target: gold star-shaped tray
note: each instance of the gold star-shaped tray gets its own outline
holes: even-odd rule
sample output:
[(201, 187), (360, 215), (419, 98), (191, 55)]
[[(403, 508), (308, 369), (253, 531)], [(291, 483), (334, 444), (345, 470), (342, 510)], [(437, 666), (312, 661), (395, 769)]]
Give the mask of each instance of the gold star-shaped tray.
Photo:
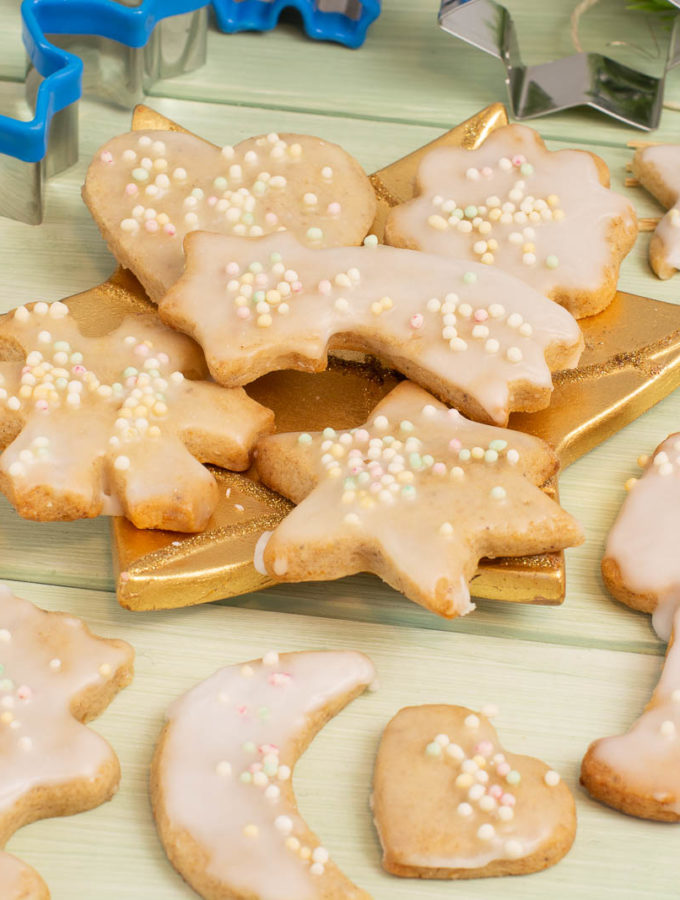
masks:
[[(535, 434), (552, 444), (565, 467), (645, 411), (680, 384), (680, 307), (620, 292), (603, 314), (581, 321), (587, 347), (577, 369), (554, 375), (555, 389), (550, 407), (538, 413), (512, 415), (509, 427)], [(112, 520), (118, 601), (126, 608), (137, 610), (165, 609), (202, 603), (256, 591), (274, 583), (256, 571), (252, 563), (255, 545), (262, 532), (274, 528), (292, 505), (257, 482), (255, 470), (242, 475), (211, 468), (221, 488), (219, 505), (205, 532), (195, 535), (139, 530), (123, 517)], [(275, 411), (278, 431), (353, 427), (365, 420), (375, 404), (399, 381), (399, 376), (360, 356), (345, 354), (332, 359), (327, 371), (316, 374), (287, 371), (268, 374), (247, 387), (248, 394)], [(483, 561), (471, 587), (474, 596), (504, 601), (560, 604), (565, 594), (565, 566), (562, 552), (537, 556)], [(436, 144), (476, 148), (494, 128), (508, 123), (504, 106), (495, 103), (426, 146), (370, 176), (380, 205), (372, 231), (381, 237), (389, 208), (413, 197), (416, 171), (422, 156)], [(107, 282), (66, 301), (86, 334), (109, 332), (126, 314), (153, 309), (135, 277), (120, 268)], [(133, 115), (133, 129), (186, 130), (147, 107), (139, 106)], [(556, 497), (557, 481), (544, 487)]]

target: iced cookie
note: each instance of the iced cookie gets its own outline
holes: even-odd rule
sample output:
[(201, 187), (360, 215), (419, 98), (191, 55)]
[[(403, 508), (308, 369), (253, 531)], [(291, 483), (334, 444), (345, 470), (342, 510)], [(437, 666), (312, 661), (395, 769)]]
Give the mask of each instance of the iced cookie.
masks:
[(680, 819), (680, 609), (674, 614), (673, 635), (670, 642), (661, 678), (644, 712), (626, 734), (597, 740), (589, 747), (582, 764), (581, 781), (591, 795), (602, 802), (630, 815), (652, 820), (676, 822)]
[(188, 232), (199, 229), (252, 237), (284, 229), (291, 230), (310, 247), (360, 244), (375, 217), (376, 201), (370, 182), (358, 163), (341, 148), (313, 136), (271, 133), (220, 149), (192, 135), (159, 131), (136, 131), (116, 137), (99, 150), (91, 163), (83, 190), (84, 199), (116, 259), (136, 275), (152, 300), (157, 301), (178, 278), (183, 268), (182, 241)]
[(375, 822), (383, 849), (383, 866), (388, 872), (404, 877), (451, 879), (527, 874), (555, 865), (570, 849), (575, 835), (576, 819), (574, 799), (558, 773), (536, 758), (505, 752), (488, 717), (460, 706), (428, 705), (402, 709), (387, 725), (380, 744), (375, 767), (372, 803)]
[(202, 233), (186, 237), (186, 273), (161, 301), (158, 309), (165, 322), (193, 336), (203, 347), (212, 376), (226, 387), (244, 384), (272, 370), (294, 368), (314, 372), (326, 368), (328, 347), (370, 352), (474, 419), (505, 425), (512, 410), (533, 411), (548, 406), (552, 390), (551, 371), (575, 367), (583, 347), (583, 338), (574, 317), (518, 280), (495, 269), (401, 249), (374, 245), (316, 250), (304, 246), (289, 232), (254, 240)]
[(205, 526), (218, 500), (215, 479), (200, 462), (209, 462), (229, 469), (244, 470), (249, 466), (249, 453), (258, 437), (273, 429), (273, 414), (239, 390), (228, 390), (205, 380), (189, 380), (205, 377), (203, 357), (194, 343), (163, 325), (153, 316), (129, 317), (115, 330), (101, 337), (83, 337), (64, 303), (39, 303), (13, 311), (0, 321), (0, 350), (13, 361), (0, 362), (0, 446), (5, 448), (0, 457), (0, 487), (23, 517), (43, 521), (75, 519), (103, 514), (124, 515), (138, 527), (197, 532)]
[(154, 813), (159, 833), (169, 859), (186, 881), (207, 900), (370, 900), (369, 895), (355, 886), (343, 875), (298, 812), (292, 782), (293, 769), (300, 755), (325, 723), (374, 682), (376, 673), (369, 659), (359, 652), (268, 653), (260, 660), (224, 668), (188, 692), (172, 705), (152, 763), (151, 790)]
[[(62, 613), (48, 613), (15, 596), (4, 586), (0, 586), (0, 848), (4, 846), (14, 832), (37, 819), (74, 814), (95, 807), (110, 799), (117, 789), (120, 775), (119, 762), (109, 744), (83, 724), (97, 717), (132, 679), (133, 649), (122, 641), (95, 637), (81, 621)], [(3, 900), (42, 900), (50, 895), (41, 878), (16, 858), (0, 851), (0, 895)]]
[(634, 174), (645, 189), (649, 191), (668, 211), (661, 220), (651, 239), (649, 247), (649, 258), (651, 266), (659, 278), (668, 279), (680, 268), (680, 145), (658, 145), (644, 147), (637, 150), (633, 159), (632, 169)]
[(371, 571), (412, 600), (447, 618), (465, 614), (473, 609), (468, 585), (482, 557), (519, 556), (556, 550), (582, 542), (581, 528), (539, 488), (556, 471), (559, 463), (547, 444), (532, 436), (469, 421), (410, 382), (402, 382), (378, 404), (364, 426), (339, 433), (329, 427), (322, 433), (288, 433), (265, 438), (257, 446), (257, 466), (263, 483), (299, 504), (272, 533), (263, 535), (256, 551), (255, 566), (281, 581), (293, 582), (335, 579), (361, 571)]
[(665, 641), (669, 638), (674, 610), (680, 603), (680, 558), (678, 539), (680, 532), (680, 432), (670, 436), (658, 446), (651, 458), (647, 461), (641, 478), (632, 485), (608, 537), (602, 568), (605, 583), (610, 592), (620, 601), (636, 609), (653, 614), (654, 627)]
[(629, 202), (608, 189), (609, 177), (605, 163), (591, 153), (572, 150), (548, 151), (538, 133), (525, 126), (511, 125), (495, 129), (478, 149), (435, 148), (423, 158), (417, 177), (417, 198), (392, 210), (386, 224), (386, 243), (444, 255), (460, 260), (474, 260), (504, 270), (568, 309), (577, 319), (603, 310), (615, 296), (620, 262), (633, 246), (637, 233), (637, 218)]

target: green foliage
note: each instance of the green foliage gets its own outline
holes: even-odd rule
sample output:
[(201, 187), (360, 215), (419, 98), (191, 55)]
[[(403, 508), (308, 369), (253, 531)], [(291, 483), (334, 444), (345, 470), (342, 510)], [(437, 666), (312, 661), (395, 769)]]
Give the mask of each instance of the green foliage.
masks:
[(678, 8), (666, 0), (627, 0), (627, 8), (631, 10), (636, 11), (657, 14), (666, 19), (670, 19), (678, 12)]

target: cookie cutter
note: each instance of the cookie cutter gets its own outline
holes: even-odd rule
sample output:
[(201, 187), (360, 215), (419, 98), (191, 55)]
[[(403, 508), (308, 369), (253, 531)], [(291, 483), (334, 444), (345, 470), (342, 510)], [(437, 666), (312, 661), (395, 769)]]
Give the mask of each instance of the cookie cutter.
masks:
[(295, 9), (301, 15), (305, 32), (314, 39), (338, 42), (355, 49), (363, 44), (368, 28), (381, 12), (381, 0), (246, 0), (212, 0), (218, 24), (222, 32), (231, 33), (249, 30), (266, 31), (275, 28), (283, 9)]
[[(502, 61), (506, 72), (505, 80), (512, 114), (517, 119), (522, 120), (585, 105), (604, 113), (628, 125), (647, 131), (658, 127), (662, 107), (666, 73), (680, 62), (680, 15), (675, 15), (671, 29), (663, 75), (659, 77), (650, 76), (599, 53), (580, 52), (545, 63), (528, 66), (523, 63), (515, 24), (508, 9), (494, 0), (442, 0), (439, 12), (439, 24), (444, 31)], [(680, 9), (680, 0), (669, 0), (675, 7)]]
[[(207, 22), (206, 0), (91, 0), (22, 0), (23, 41), (34, 70), (27, 76), (26, 97), (34, 112), (29, 121), (0, 116), (0, 182), (4, 187), (0, 214), (32, 224), (43, 221), (45, 179), (72, 165), (78, 157), (78, 137), (77, 102), (82, 93), (83, 61), (79, 58), (46, 35), (63, 35), (64, 47), (77, 46), (79, 41), (95, 42), (90, 45), (103, 51), (98, 70), (92, 76), (93, 84), (107, 83), (114, 92), (121, 89), (123, 76), (132, 75), (126, 86), (132, 100), (146, 83), (143, 78), (177, 73), (204, 60)], [(131, 67), (119, 63), (115, 79), (111, 62), (124, 57)], [(176, 21), (166, 22), (172, 16)]]
[(34, 114), (28, 122), (0, 115), (0, 183), (3, 187), (0, 214), (34, 225), (43, 219), (45, 180), (76, 162), (78, 153), (78, 124), (76, 103), (83, 93), (130, 108), (139, 102), (157, 80), (191, 72), (206, 62), (208, 10), (212, 4), (221, 30), (231, 33), (246, 30), (268, 30), (275, 26), (284, 8), (294, 8), (301, 14), (306, 32), (312, 38), (339, 42), (355, 49), (363, 43), (368, 27), (380, 15), (381, 0), (22, 0), (23, 38), (32, 67), (26, 79), (26, 99)]

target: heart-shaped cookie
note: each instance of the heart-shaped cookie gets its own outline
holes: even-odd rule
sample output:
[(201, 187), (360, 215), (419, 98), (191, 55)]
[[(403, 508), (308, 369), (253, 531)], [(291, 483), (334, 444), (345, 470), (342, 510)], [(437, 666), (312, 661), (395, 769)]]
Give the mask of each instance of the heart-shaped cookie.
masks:
[(135, 131), (113, 138), (98, 151), (89, 168), (83, 190), (84, 199), (117, 261), (133, 272), (156, 303), (183, 272), (183, 238), (189, 231), (202, 230), (254, 237), (280, 230), (290, 230), (311, 248), (360, 244), (375, 218), (376, 200), (371, 184), (359, 164), (340, 147), (311, 136), (273, 133), (248, 139), (234, 147), (219, 148), (190, 134), (160, 131)]
[(388, 724), (381, 741), (375, 767), (372, 802), (375, 822), (383, 848), (383, 867), (390, 873), (405, 877), (450, 879), (519, 874), (526, 874), (552, 866), (567, 853), (574, 839), (576, 824), (574, 799), (558, 774), (537, 758), (504, 752), (493, 727), (485, 716), (459, 706), (427, 705), (402, 709)]

